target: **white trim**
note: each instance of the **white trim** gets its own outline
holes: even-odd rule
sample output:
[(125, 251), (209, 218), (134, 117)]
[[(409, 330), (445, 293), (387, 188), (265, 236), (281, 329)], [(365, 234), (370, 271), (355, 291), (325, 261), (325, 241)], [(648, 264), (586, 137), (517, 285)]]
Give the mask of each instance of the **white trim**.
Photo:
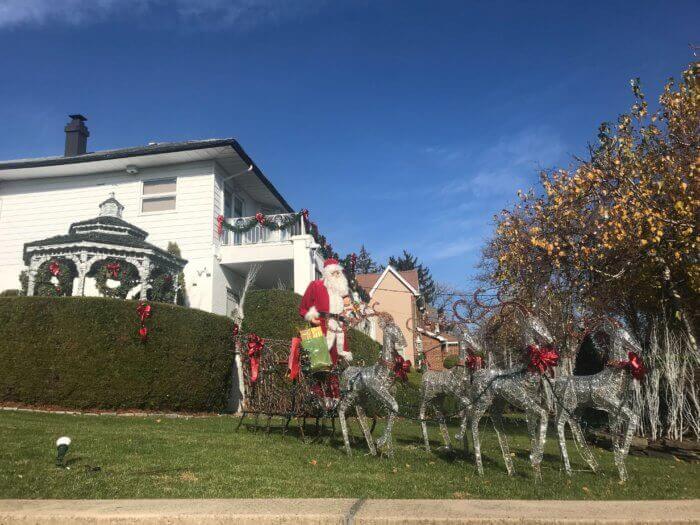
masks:
[(435, 339), (436, 339), (442, 343), (451, 344), (458, 344), (457, 342), (453, 342), (449, 341), (444, 337), (432, 332), (428, 331), (421, 327), (417, 327), (416, 329), (417, 331)]
[(401, 276), (399, 272), (390, 265), (388, 265), (383, 272), (374, 285), (369, 293), (369, 295), (371, 298), (379, 285), (385, 277), (388, 272), (391, 272), (394, 276), (398, 278), (400, 282), (410, 290), (416, 298), (421, 294), (413, 287)]

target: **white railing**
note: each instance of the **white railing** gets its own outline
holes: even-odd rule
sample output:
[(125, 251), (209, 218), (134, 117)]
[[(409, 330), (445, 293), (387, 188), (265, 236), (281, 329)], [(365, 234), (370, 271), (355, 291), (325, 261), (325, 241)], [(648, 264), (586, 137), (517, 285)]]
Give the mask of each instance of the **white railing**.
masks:
[[(303, 218), (300, 217), (289, 225), (276, 229), (272, 229), (257, 223), (249, 230), (245, 232), (236, 233), (224, 228), (223, 244), (235, 246), (288, 241), (293, 236), (305, 233), (303, 224)], [(280, 225), (289, 220), (290, 216), (296, 218), (296, 214), (273, 214), (275, 215), (265, 215), (266, 223), (270, 223)], [(256, 220), (255, 217), (243, 217), (241, 218), (225, 218), (226, 222), (233, 226), (242, 226)]]

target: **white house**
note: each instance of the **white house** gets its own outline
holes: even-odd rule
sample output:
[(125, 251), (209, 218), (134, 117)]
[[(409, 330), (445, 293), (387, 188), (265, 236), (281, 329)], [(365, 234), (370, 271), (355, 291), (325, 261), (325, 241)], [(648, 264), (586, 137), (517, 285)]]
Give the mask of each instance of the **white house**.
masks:
[[(87, 152), (88, 131), (81, 115), (71, 115), (71, 121), (66, 127), (66, 146), (64, 156), (6, 161), (0, 161), (0, 290), (20, 288), (19, 274), (26, 269), (23, 257), (25, 243), (66, 234), (71, 224), (93, 218), (98, 214), (98, 206), (112, 194), (123, 207), (122, 219), (148, 233), (148, 242), (164, 250), (170, 242), (176, 242), (187, 262), (184, 270), (189, 306), (220, 314), (230, 314), (247, 271), (253, 263), (263, 263), (255, 285), (260, 288), (285, 287), (302, 294), (310, 281), (319, 276), (323, 261), (313, 237), (306, 231), (305, 220), (297, 214), (234, 139), (216, 139), (169, 143), (156, 143), (124, 149)], [(246, 233), (219, 232), (219, 215), (230, 224), (250, 224), (257, 213), (263, 213), (267, 222), (286, 224), (280, 229), (271, 229), (257, 223)], [(90, 286), (75, 288), (73, 293), (89, 293)]]

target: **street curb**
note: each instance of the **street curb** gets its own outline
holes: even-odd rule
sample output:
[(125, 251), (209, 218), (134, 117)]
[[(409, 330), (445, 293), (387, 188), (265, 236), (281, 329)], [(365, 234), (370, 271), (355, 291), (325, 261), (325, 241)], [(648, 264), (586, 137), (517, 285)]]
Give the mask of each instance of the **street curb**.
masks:
[(198, 524), (209, 525), (231, 523), (246, 525), (306, 524), (313, 525), (393, 525), (426, 524), (436, 525), (483, 524), (523, 524), (536, 525), (550, 523), (573, 525), (606, 524), (624, 525), (631, 524), (683, 524), (700, 523), (700, 500), (624, 501), (448, 500), (380, 500), (346, 499), (186, 499), (177, 500), (152, 499), (148, 500), (0, 500), (0, 524), (39, 524), (43, 525), (74, 524), (114, 524), (133, 523), (154, 525), (177, 524)]

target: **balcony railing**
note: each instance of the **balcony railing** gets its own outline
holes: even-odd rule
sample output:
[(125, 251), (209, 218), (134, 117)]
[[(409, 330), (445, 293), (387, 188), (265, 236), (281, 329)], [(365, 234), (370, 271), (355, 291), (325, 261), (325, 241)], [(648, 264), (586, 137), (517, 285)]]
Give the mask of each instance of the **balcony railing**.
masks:
[[(274, 224), (281, 225), (287, 222), (292, 218), (296, 219), (290, 224), (277, 229), (271, 229), (266, 226), (257, 223), (249, 230), (245, 232), (236, 233), (224, 228), (223, 244), (237, 246), (245, 245), (281, 242), (288, 241), (293, 236), (305, 233), (303, 224), (303, 219), (295, 214), (276, 214), (265, 216), (266, 222)], [(253, 221), (255, 221), (255, 217), (244, 217), (240, 218), (225, 218), (226, 222), (231, 225), (240, 227)]]

